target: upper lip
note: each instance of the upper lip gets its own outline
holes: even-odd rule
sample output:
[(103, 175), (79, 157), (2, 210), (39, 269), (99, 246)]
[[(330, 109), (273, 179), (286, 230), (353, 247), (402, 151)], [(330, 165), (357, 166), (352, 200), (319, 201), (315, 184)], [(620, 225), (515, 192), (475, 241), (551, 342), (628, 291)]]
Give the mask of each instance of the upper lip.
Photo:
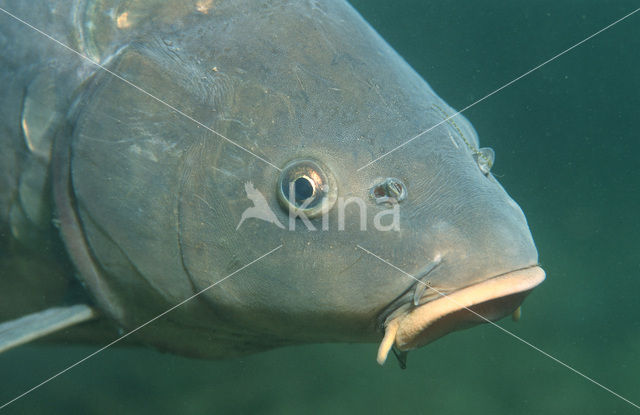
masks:
[[(539, 266), (534, 265), (507, 272), (477, 283), (461, 288), (449, 293), (445, 293), (432, 287), (439, 296), (431, 301), (415, 307), (399, 307), (385, 318), (385, 336), (380, 346), (378, 357), (378, 362), (384, 362), (388, 352), (393, 345), (402, 350), (408, 350), (422, 346), (458, 328), (464, 323), (491, 321), (511, 313), (522, 301), (527, 294), (545, 279), (545, 273)], [(487, 306), (483, 314), (472, 309), (483, 305)]]

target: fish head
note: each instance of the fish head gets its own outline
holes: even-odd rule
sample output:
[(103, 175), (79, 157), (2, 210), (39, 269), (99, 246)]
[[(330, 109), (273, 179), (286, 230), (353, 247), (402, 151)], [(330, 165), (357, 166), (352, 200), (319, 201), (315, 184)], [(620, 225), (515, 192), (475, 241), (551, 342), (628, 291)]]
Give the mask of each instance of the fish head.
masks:
[[(470, 123), (446, 104), (430, 87), (345, 1), (322, 4), (301, 2), (285, 7), (264, 7), (254, 2), (219, 2), (216, 10), (191, 14), (176, 28), (126, 45), (107, 61), (111, 72), (95, 76), (78, 106), (72, 142), (71, 181), (88, 248), (118, 296), (125, 297), (129, 315), (145, 315), (141, 310), (161, 310), (196, 295), (174, 314), (181, 330), (201, 330), (208, 335), (188, 339), (175, 335), (181, 346), (164, 341), (165, 348), (185, 350), (201, 356), (248, 352), (291, 343), (342, 341), (377, 341), (384, 337), (384, 356), (394, 342), (402, 351), (419, 346), (478, 319), (465, 309), (482, 304), (490, 321), (511, 312), (544, 275), (537, 265), (537, 252), (523, 213), (490, 172), (493, 152), (479, 147), (477, 135)], [(466, 295), (448, 308), (432, 306), (463, 291)], [(211, 349), (214, 342), (223, 342), (228, 349)], [(174, 324), (163, 335), (179, 331)], [(492, 288), (483, 284), (501, 282)]]

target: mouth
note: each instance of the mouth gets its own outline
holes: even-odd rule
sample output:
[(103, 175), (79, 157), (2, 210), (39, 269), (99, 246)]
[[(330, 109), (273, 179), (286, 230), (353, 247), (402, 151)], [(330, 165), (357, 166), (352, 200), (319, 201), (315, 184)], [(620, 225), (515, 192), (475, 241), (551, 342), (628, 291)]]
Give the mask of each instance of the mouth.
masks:
[(545, 272), (538, 266), (532, 266), (496, 276), (482, 282), (446, 294), (439, 292), (438, 298), (408, 310), (387, 320), (385, 324), (385, 334), (378, 351), (377, 361), (380, 365), (385, 362), (389, 352), (393, 346), (402, 351), (408, 351), (425, 345), (451, 332), (486, 322), (496, 321), (516, 311), (527, 295), (545, 279)]

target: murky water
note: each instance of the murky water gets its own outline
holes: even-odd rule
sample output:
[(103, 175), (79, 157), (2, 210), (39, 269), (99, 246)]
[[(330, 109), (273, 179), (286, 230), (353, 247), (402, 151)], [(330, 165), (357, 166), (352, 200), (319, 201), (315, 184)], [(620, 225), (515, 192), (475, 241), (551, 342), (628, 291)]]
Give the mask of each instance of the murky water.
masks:
[[(526, 213), (548, 279), (524, 302), (522, 322), (501, 321), (503, 327), (632, 401), (640, 404), (640, 315), (638, 311), (640, 287), (640, 166), (638, 125), (640, 106), (640, 13), (601, 34), (465, 112), (480, 135), (481, 143), (496, 150), (495, 174)], [(409, 355), (408, 370), (401, 371), (392, 359), (382, 368), (375, 363), (376, 345), (317, 345), (282, 349), (229, 361), (192, 360), (142, 349), (111, 348), (68, 372), (5, 409), (5, 413), (302, 413), (548, 413), (637, 413), (635, 408), (494, 327), (485, 325), (446, 337)], [(354, 0), (354, 4), (374, 27), (392, 44), (450, 105), (461, 109), (638, 7), (636, 1), (526, 2), (455, 2)], [(96, 350), (92, 347), (49, 347), (27, 346), (0, 355), (0, 403), (7, 401)]]

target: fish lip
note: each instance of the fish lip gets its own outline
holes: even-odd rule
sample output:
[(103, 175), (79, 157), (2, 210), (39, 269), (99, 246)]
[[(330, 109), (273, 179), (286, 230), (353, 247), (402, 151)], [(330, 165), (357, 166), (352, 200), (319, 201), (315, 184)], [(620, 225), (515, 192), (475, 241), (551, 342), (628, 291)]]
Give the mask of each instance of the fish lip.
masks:
[(440, 296), (433, 300), (398, 314), (392, 313), (385, 321), (385, 335), (378, 352), (378, 362), (383, 363), (392, 345), (403, 352), (423, 346), (451, 332), (479, 323), (497, 320), (512, 313), (522, 302), (530, 291), (545, 280), (545, 271), (537, 265), (533, 265), (500, 274), (483, 281)]

